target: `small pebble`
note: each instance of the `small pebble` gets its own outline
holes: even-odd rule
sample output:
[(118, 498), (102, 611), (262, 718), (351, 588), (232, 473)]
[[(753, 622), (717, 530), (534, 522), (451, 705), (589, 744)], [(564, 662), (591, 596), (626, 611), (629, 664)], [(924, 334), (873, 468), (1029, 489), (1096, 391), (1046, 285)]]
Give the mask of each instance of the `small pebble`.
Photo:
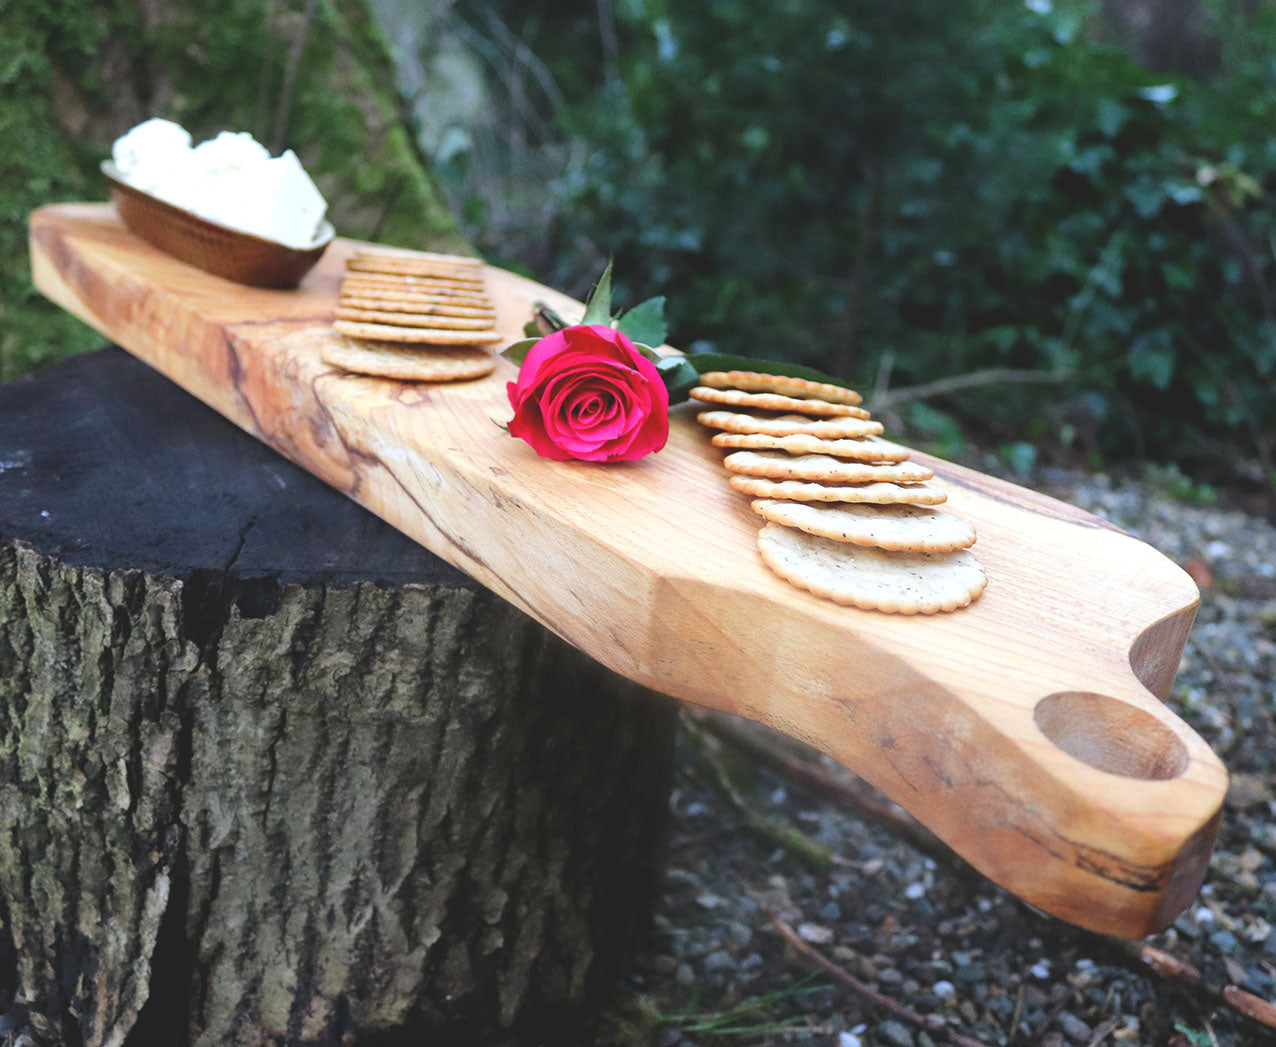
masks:
[(915, 1041), (912, 1030), (901, 1022), (894, 1020), (888, 1020), (878, 1025), (875, 1031), (881, 1042), (892, 1047), (916, 1047)]
[(802, 940), (815, 944), (824, 944), (830, 942), (833, 938), (833, 932), (830, 928), (813, 923), (806, 922), (799, 925), (796, 931)]
[(709, 972), (720, 972), (734, 969), (737, 965), (735, 960), (731, 953), (725, 950), (716, 950), (706, 957), (703, 964), (704, 969)]
[(1084, 1043), (1088, 1041), (1092, 1034), (1091, 1026), (1071, 1013), (1064, 1012), (1059, 1016), (1058, 1021), (1062, 1031), (1072, 1041), (1078, 1043)]
[(934, 983), (931, 990), (934, 995), (940, 999), (945, 1001), (950, 1000), (956, 996), (956, 990), (954, 984), (946, 980), (941, 980)]

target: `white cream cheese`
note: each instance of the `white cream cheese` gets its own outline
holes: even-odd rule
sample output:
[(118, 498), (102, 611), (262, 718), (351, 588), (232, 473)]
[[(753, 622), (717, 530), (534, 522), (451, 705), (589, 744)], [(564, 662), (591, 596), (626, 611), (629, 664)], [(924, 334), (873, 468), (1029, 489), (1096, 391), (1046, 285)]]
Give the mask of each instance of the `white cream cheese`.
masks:
[(119, 176), (135, 187), (217, 223), (301, 249), (314, 245), (326, 211), (326, 201), (291, 150), (275, 158), (247, 132), (224, 132), (192, 148), (190, 135), (178, 125), (167, 120), (149, 119), (116, 140), (111, 154)]

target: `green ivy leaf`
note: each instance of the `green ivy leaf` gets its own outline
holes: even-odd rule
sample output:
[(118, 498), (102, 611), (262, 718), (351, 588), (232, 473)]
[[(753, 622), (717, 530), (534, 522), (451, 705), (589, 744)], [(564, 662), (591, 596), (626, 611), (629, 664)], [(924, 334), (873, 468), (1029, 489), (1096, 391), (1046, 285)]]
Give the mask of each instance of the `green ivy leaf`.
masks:
[(539, 333), (534, 337), (530, 337), (512, 344), (502, 351), (500, 355), (519, 366), (521, 366), (533, 346), (543, 337)]
[(611, 303), (612, 291), (611, 287), (612, 261), (609, 260), (604, 272), (587, 300), (585, 312), (580, 323), (587, 325), (594, 324), (611, 325)]
[(669, 392), (669, 401), (671, 406), (687, 400), (690, 389), (699, 384), (700, 373), (688, 357), (677, 355), (673, 355), (660, 358), (657, 368)]
[(712, 371), (740, 370), (791, 377), (832, 384), (844, 388), (852, 388), (846, 381), (806, 366), (783, 362), (762, 360), (719, 353), (691, 354), (686, 358), (701, 374)]
[(1177, 360), (1173, 345), (1167, 331), (1159, 331), (1137, 337), (1128, 353), (1128, 364), (1131, 377), (1160, 391), (1168, 389), (1174, 376)]
[(664, 344), (668, 334), (664, 314), (664, 309), (666, 300), (664, 296), (655, 296), (635, 306), (624, 314), (617, 323), (617, 329), (635, 342), (651, 346)]

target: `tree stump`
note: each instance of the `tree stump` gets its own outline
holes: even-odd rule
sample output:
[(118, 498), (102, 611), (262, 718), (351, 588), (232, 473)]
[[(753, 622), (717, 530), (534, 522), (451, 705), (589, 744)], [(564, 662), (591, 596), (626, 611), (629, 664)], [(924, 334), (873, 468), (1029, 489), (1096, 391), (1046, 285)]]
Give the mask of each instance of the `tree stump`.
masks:
[(505, 603), (255, 441), (119, 350), (104, 350), (0, 387), (0, 1012), (30, 1024), (44, 1043), (77, 1046), (488, 1043), (507, 1037), (567, 1041), (616, 977), (620, 959), (649, 915), (666, 816), (673, 728), (673, 704), (606, 671)]

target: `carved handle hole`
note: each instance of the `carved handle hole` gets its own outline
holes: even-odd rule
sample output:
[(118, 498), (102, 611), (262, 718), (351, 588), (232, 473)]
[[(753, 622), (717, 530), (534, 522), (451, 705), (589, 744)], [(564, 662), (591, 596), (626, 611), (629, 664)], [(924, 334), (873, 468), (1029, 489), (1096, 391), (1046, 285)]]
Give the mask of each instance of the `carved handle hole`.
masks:
[(1125, 777), (1149, 780), (1169, 780), (1183, 773), (1189, 762), (1187, 748), (1171, 729), (1147, 711), (1106, 695), (1087, 692), (1058, 692), (1039, 700), (1034, 711), (1034, 720), (1041, 731), (1051, 742), (1068, 754), (1094, 768)]

